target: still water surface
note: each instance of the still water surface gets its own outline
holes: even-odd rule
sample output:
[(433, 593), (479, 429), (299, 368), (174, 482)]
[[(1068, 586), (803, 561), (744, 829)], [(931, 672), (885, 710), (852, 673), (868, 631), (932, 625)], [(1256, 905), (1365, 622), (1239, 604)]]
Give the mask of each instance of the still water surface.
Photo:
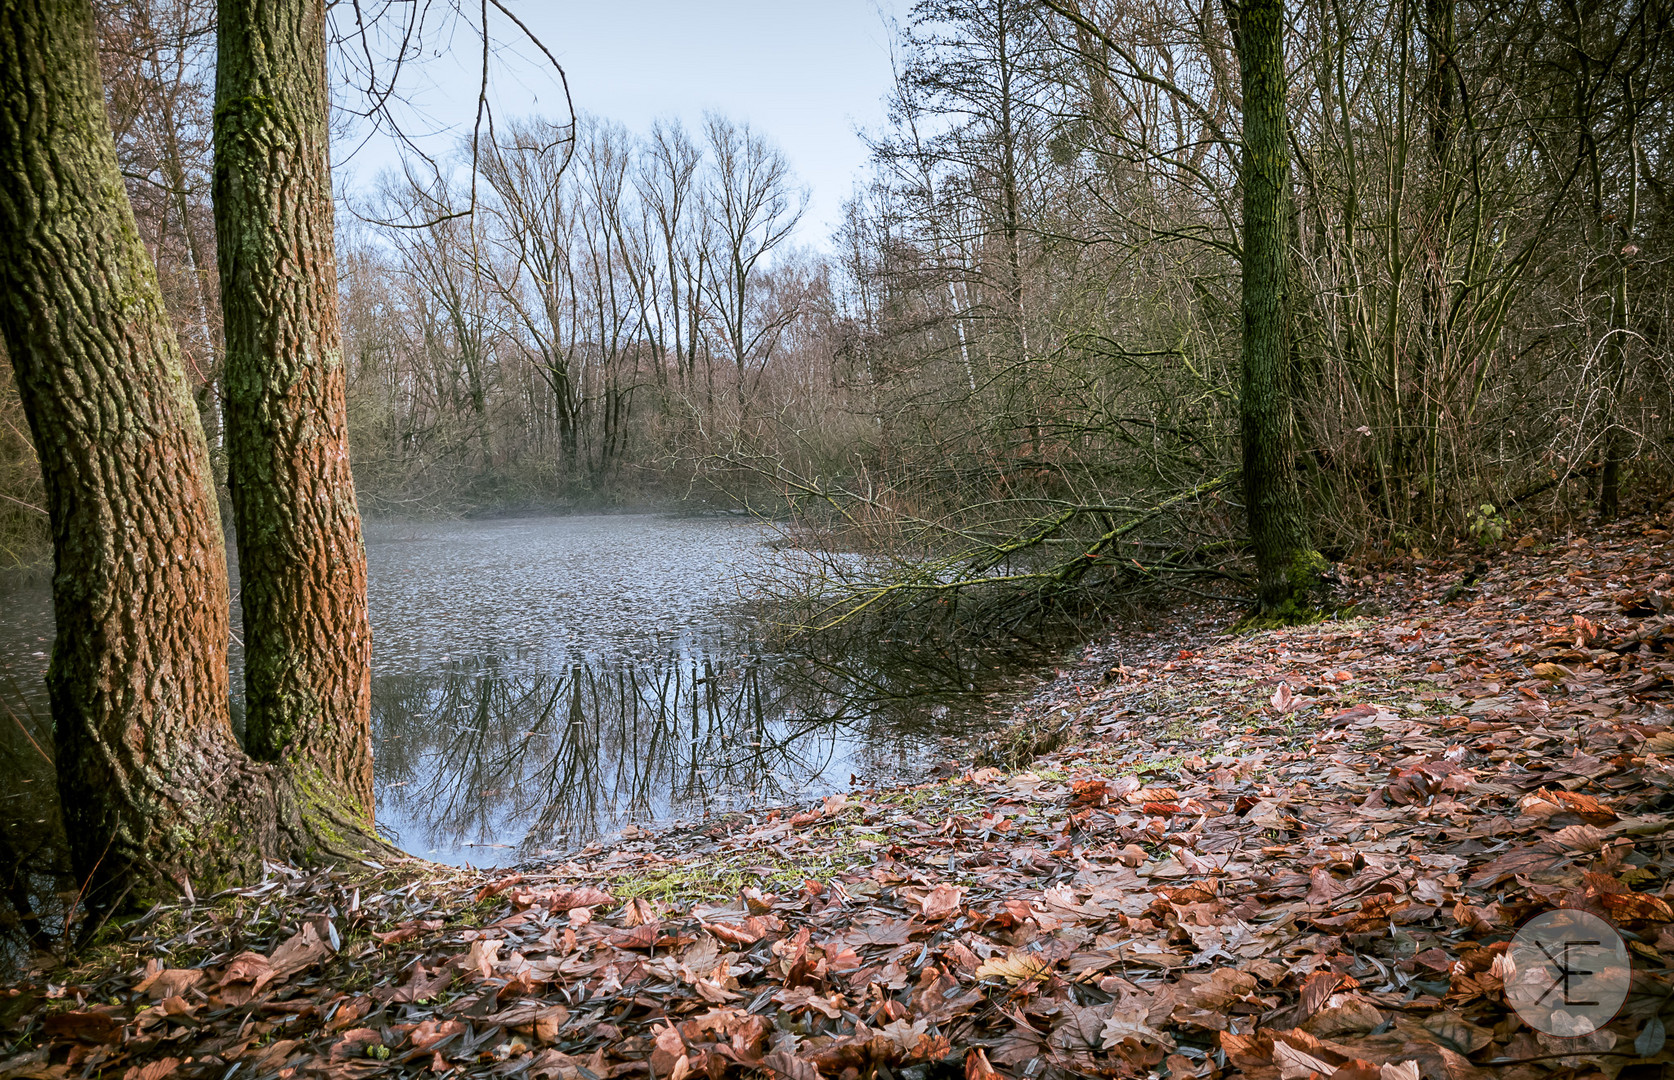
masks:
[[(437, 523), (368, 524), (369, 597), (374, 638), (373, 723), (379, 824), (408, 852), (441, 861), (489, 866), (570, 850), (635, 823), (693, 819), (760, 801), (779, 802), (915, 774), (977, 722), (981, 694), (997, 687), (1007, 669), (983, 656), (882, 641), (821, 656), (768, 650), (744, 611), (753, 581), (774, 558), (768, 530), (740, 519), (618, 515)], [(52, 626), (45, 588), (0, 595), (0, 701), (18, 720), (0, 717), (0, 769), (21, 780), (0, 808), (0, 827), (25, 844), (53, 815), (50, 772), (30, 739), (51, 752), (42, 678)]]

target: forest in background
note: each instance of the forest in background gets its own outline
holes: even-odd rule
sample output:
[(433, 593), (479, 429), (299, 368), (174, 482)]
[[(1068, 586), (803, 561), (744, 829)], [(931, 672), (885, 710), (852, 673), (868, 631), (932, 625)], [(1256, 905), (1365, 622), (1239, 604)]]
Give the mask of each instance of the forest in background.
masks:
[[(527, 117), (431, 169), (417, 165), (348, 196), (338, 221), (352, 459), (362, 505), (372, 514), (727, 502), (794, 508), (841, 546), (947, 559), (932, 584), (993, 574), (1040, 551), (1050, 580), (1082, 582), (1091, 567), (1121, 584), (1239, 577), (1238, 434), (1240, 89), (1232, 26), (1221, 6), (1189, 0), (923, 0), (897, 32), (891, 114), (829, 254), (791, 246), (802, 192), (769, 134), (724, 117), (630, 133), (579, 88), (580, 119)], [(1288, 9), (1291, 280), (1285, 289), (1296, 464), (1317, 546), (1331, 556), (1374, 542), (1409, 548), (1497, 538), (1518, 515), (1601, 513), (1666, 491), (1671, 462), (1671, 26), (1667, 0), (1606, 3), (1304, 0)], [(222, 344), (210, 198), (213, 6), (199, 0), (100, 4), (106, 102), (139, 225), (156, 263), (212, 448), (219, 448)], [(8, 370), (0, 374), (0, 559), (17, 564), (45, 555), (39, 476)]]

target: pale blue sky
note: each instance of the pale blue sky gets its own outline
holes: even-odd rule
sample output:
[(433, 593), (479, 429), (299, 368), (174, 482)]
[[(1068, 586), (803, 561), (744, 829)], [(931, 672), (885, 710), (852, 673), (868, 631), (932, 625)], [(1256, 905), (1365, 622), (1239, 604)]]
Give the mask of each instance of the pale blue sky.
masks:
[[(672, 0), (616, 0), (604, 3), (569, 0), (513, 0), (509, 5), (566, 68), (577, 109), (618, 120), (637, 133), (658, 116), (677, 116), (695, 130), (707, 108), (744, 120), (779, 143), (811, 197), (798, 240), (807, 245), (824, 247), (868, 155), (855, 127), (879, 128), (884, 116), (883, 99), (891, 82), (887, 17), (904, 18), (909, 0), (729, 0), (709, 3)], [(469, 130), (477, 91), (479, 44), (462, 27), (454, 33), (452, 54), (428, 60), (407, 83), (412, 113), (458, 132)], [(506, 43), (497, 56), (490, 85), (497, 116), (562, 113), (562, 100), (549, 69), (505, 17), (490, 11), (495, 40)], [(392, 147), (373, 143), (348, 164), (355, 185), (392, 160)], [(436, 133), (426, 146), (441, 151), (446, 137)], [(403, 125), (416, 132), (422, 125), (409, 118)]]

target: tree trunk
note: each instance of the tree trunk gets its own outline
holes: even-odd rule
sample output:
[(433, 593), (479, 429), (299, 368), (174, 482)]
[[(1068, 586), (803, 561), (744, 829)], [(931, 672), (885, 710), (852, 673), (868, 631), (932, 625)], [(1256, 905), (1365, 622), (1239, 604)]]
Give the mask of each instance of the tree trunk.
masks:
[(1238, 36), (1244, 109), (1241, 181), (1243, 190), (1242, 287), (1243, 326), (1240, 413), (1244, 489), (1251, 539), (1257, 564), (1259, 609), (1263, 615), (1283, 618), (1302, 615), (1322, 575), (1325, 562), (1311, 547), (1295, 474), (1284, 294), (1288, 283), (1288, 224), (1285, 212), (1289, 161), (1283, 40), (1285, 28), (1283, 0), (1248, 0), (1238, 11)]
[(237, 747), (228, 716), (228, 602), (225, 553), (206, 444), (171, 325), (125, 192), (107, 122), (96, 61), (94, 19), (89, 0), (9, 0), (0, 6), (0, 324), (42, 466), (54, 545), (55, 639), (48, 677), (60, 794), (74, 869), (95, 909), (172, 893), (166, 881), (190, 874), (204, 892), (260, 872), (260, 859), (305, 858), (321, 851), (322, 818), (337, 819), (330, 791), (299, 790), (286, 772), (249, 761)]
[[(1620, 220), (1618, 245), (1613, 261), (1610, 320), (1606, 343), (1604, 369), (1611, 382), (1610, 394), (1605, 403), (1606, 432), (1598, 511), (1601, 521), (1613, 521), (1619, 514), (1621, 475), (1628, 440), (1621, 424), (1623, 399), (1628, 377), (1628, 349), (1632, 340), (1629, 323), (1629, 263), (1639, 249), (1633, 242), (1638, 226), (1640, 166), (1638, 142), (1637, 107), (1631, 74), (1624, 80), (1625, 100), (1627, 114), (1626, 147), (1629, 158), (1627, 197), (1625, 211)], [(1600, 221), (1601, 235), (1609, 235), (1608, 225)], [(1590, 142), (1593, 155), (1597, 154), (1597, 142)]]
[(344, 367), (339, 324), (329, 163), (323, 0), (220, 0), (215, 133), (214, 197), (226, 338), (226, 413), (229, 477), (237, 536), (245, 635), (248, 751), (260, 761), (308, 761), (370, 817), (373, 805), (370, 742), (370, 632), (367, 615), (365, 554), (348, 455)]

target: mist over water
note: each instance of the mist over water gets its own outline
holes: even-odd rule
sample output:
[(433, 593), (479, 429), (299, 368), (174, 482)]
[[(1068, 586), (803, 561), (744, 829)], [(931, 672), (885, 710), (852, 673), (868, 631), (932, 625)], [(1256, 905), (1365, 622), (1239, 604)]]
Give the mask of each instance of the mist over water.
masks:
[(738, 520), (637, 515), (374, 526), (367, 531), (374, 646), (373, 712), (379, 821), (409, 852), (438, 860), (488, 865), (570, 850), (633, 823), (690, 819), (763, 801), (782, 802), (909, 775), (932, 759), (955, 702), (969, 697), (979, 678), (948, 656), (822, 658), (769, 651), (737, 610), (770, 557), (765, 528)]
[[(947, 742), (980, 721), (982, 697), (1017, 667), (980, 653), (872, 640), (807, 653), (772, 647), (745, 609), (753, 584), (774, 559), (771, 530), (742, 518), (598, 515), (476, 521), (368, 522), (369, 599), (374, 639), (372, 695), (377, 815), (380, 828), (412, 854), (440, 861), (492, 866), (572, 851), (633, 825), (688, 820), (762, 803), (777, 804), (916, 775), (949, 752)], [(35, 875), (34, 892), (63, 877), (44, 677), (52, 630), (50, 599), (44, 584), (8, 590), (0, 617), (0, 704), (6, 709), (0, 763), (17, 781), (0, 804), (0, 831)], [(240, 657), (234, 642), (234, 723), (242, 722)]]

